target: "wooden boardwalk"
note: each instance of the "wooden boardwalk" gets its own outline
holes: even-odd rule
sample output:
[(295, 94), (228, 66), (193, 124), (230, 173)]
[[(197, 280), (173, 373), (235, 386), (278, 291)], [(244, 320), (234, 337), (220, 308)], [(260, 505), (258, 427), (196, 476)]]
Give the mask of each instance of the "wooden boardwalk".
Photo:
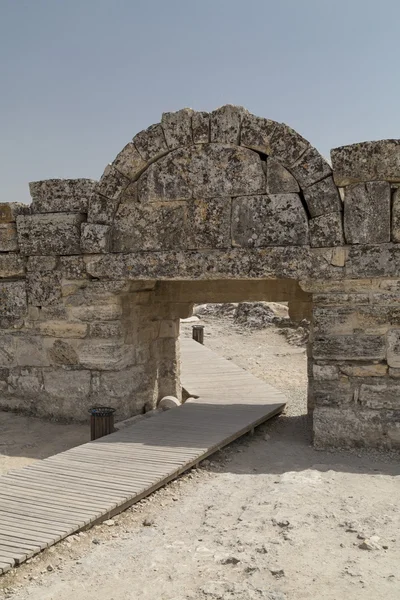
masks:
[(282, 394), (232, 363), (192, 340), (182, 339), (182, 385), (188, 393), (200, 398), (187, 402), (182, 406), (141, 421), (120, 431), (10, 472), (0, 478), (0, 574), (71, 534), (117, 514), (184, 472), (215, 451), (282, 411), (285, 401)]

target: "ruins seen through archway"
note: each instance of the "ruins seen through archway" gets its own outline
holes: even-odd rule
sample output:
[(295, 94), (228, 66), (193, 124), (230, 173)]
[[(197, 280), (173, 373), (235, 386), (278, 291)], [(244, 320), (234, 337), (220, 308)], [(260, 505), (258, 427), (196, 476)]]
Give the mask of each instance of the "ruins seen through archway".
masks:
[(248, 300), (287, 301), (296, 317), (312, 315), (312, 330), (309, 348), (309, 402), (316, 444), (400, 447), (400, 202), (400, 141), (394, 140), (357, 144), (332, 150), (332, 167), (308, 142), (288, 126), (249, 114), (245, 109), (227, 105), (211, 113), (184, 110), (163, 115), (161, 122), (136, 135), (107, 167), (99, 182), (84, 179), (39, 181), (31, 184), (32, 205), (0, 204), (0, 407), (63, 419), (86, 419), (88, 406), (106, 398), (124, 418), (154, 408), (162, 395), (179, 395), (179, 319), (189, 315), (194, 302), (218, 302)]

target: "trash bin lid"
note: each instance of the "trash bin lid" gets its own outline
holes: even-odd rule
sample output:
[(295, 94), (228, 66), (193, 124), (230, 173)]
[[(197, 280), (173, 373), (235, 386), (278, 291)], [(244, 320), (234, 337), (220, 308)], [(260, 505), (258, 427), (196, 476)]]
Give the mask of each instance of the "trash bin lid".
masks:
[(116, 409), (109, 407), (101, 406), (96, 407), (90, 408), (88, 412), (92, 415), (101, 417), (105, 416), (109, 416), (114, 413)]

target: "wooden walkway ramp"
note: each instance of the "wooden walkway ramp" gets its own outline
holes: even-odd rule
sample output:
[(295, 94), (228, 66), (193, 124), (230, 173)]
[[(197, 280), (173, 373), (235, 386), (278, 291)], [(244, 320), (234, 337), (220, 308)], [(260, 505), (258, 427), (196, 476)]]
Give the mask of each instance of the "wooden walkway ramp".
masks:
[(200, 397), (179, 407), (133, 425), (113, 434), (34, 463), (22, 469), (11, 471), (0, 478), (0, 574), (67, 536), (117, 514), (171, 480), (220, 448), (282, 411), (285, 401), (281, 393), (205, 347), (191, 340), (182, 339), (182, 385), (190, 394)]

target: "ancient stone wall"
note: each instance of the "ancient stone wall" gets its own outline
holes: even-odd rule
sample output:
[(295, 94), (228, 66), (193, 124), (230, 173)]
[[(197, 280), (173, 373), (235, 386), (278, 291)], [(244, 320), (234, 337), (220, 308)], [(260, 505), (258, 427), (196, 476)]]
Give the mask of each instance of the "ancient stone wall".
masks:
[(332, 150), (332, 167), (308, 142), (288, 126), (255, 116), (240, 107), (226, 106), (208, 114), (187, 109), (163, 115), (161, 123), (137, 134), (105, 170), (100, 180), (50, 180), (31, 183), (32, 205), (0, 204), (0, 407), (46, 416), (82, 420), (92, 403), (113, 404), (124, 418), (153, 408), (164, 394), (179, 395), (179, 318), (189, 315), (194, 301), (264, 300), (289, 300), (299, 316), (313, 312), (313, 331), (309, 351), (309, 404), (317, 443), (400, 446), (400, 409), (399, 405), (400, 335), (398, 312), (400, 305), (400, 141), (394, 140), (364, 143)]

